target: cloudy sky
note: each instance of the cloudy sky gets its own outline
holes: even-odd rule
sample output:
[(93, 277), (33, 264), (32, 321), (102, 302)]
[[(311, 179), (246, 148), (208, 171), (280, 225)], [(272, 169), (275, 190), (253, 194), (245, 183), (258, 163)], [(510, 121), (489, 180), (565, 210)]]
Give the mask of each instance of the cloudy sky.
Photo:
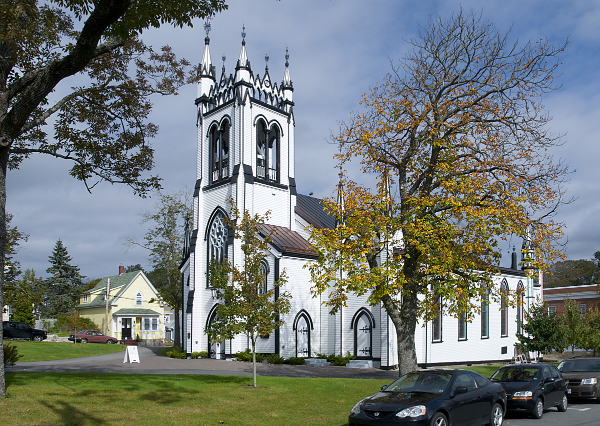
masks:
[[(391, 69), (390, 62), (397, 62), (408, 50), (407, 40), (415, 36), (431, 15), (449, 16), (461, 8), (474, 10), (520, 43), (545, 38), (553, 44), (569, 43), (561, 62), (559, 83), (563, 87), (546, 97), (545, 104), (553, 120), (550, 126), (554, 133), (564, 135), (565, 144), (554, 152), (555, 157), (564, 159), (573, 171), (568, 189), (575, 202), (561, 209), (558, 219), (564, 221), (568, 259), (590, 258), (600, 247), (600, 210), (598, 169), (600, 106), (600, 2), (587, 0), (428, 1), (388, 0), (229, 0), (229, 9), (213, 18), (210, 36), (212, 60), (220, 74), (223, 54), (227, 73), (232, 73), (240, 51), (242, 25), (246, 27), (247, 51), (254, 73), (264, 74), (265, 54), (270, 55), (269, 70), (272, 81), (282, 81), (285, 49), (289, 47), (291, 76), (294, 86), (296, 133), (296, 178), (299, 192), (322, 197), (331, 195), (337, 179), (330, 136), (337, 131), (339, 121), (348, 120), (352, 111), (357, 111), (361, 95), (384, 78)], [(19, 170), (8, 172), (7, 211), (15, 215), (13, 224), (31, 236), (17, 255), (24, 268), (33, 268), (38, 276), (46, 277), (49, 256), (57, 240), (61, 239), (83, 275), (93, 278), (117, 274), (119, 265), (141, 264), (148, 268), (147, 254), (141, 249), (126, 250), (122, 243), (125, 237), (142, 238), (146, 230), (138, 213), (151, 209), (155, 200), (135, 197), (127, 187), (102, 183), (90, 195), (82, 184), (68, 176), (69, 163), (39, 156), (25, 161)], [(196, 128), (194, 103), (196, 88), (188, 85), (175, 97), (155, 98), (152, 120), (161, 127), (159, 134), (152, 142), (156, 152), (154, 172), (162, 177), (165, 191), (172, 192), (195, 183)], [(170, 45), (178, 55), (195, 62), (201, 61), (205, 34), (200, 21), (191, 29), (164, 28), (144, 34), (143, 40), (154, 46)], [(504, 242), (503, 252), (508, 253), (511, 245), (520, 241)]]

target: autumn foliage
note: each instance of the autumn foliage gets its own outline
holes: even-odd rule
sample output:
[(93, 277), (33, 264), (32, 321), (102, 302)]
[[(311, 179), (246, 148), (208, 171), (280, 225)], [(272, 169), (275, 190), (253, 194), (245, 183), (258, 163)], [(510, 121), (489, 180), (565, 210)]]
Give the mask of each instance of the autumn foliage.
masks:
[(542, 96), (553, 90), (557, 59), (565, 46), (554, 48), (542, 40), (521, 45), (512, 43), (491, 24), (474, 15), (459, 13), (447, 20), (435, 16), (418, 37), (412, 40), (413, 49), (381, 84), (369, 90), (361, 102), (363, 110), (342, 126), (334, 139), (340, 150), (336, 157), (342, 170), (358, 158), (363, 173), (376, 176), (376, 188), (369, 188), (346, 179), (339, 184), (337, 200), (326, 201), (326, 210), (338, 218), (338, 228), (312, 230), (312, 241), (321, 256), (311, 269), (316, 292), (327, 292), (332, 310), (340, 309), (351, 294), (367, 294), (372, 305), (381, 303), (396, 326), (401, 374), (416, 368), (414, 341), (415, 324), (419, 318), (431, 319), (438, 312), (440, 296), (444, 302), (443, 313), (471, 315), (480, 303), (477, 299), (490, 284), (501, 256), (498, 241), (511, 235), (522, 237), (530, 235), (534, 256), (528, 267), (539, 268), (561, 255), (555, 244), (561, 233), (561, 224), (552, 221), (553, 212), (565, 200), (561, 186), (568, 169), (552, 158), (551, 148), (561, 142), (547, 127), (549, 119), (541, 104)]

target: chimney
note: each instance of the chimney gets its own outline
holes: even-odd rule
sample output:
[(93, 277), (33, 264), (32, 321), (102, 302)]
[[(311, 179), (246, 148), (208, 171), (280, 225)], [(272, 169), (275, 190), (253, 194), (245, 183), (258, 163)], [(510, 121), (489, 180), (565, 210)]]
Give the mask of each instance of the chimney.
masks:
[(125, 271), (125, 267), (122, 265), (120, 265), (119, 268), (119, 275), (122, 275)]
[(511, 257), (511, 269), (515, 270), (518, 269), (517, 256), (515, 247), (513, 244), (513, 251)]

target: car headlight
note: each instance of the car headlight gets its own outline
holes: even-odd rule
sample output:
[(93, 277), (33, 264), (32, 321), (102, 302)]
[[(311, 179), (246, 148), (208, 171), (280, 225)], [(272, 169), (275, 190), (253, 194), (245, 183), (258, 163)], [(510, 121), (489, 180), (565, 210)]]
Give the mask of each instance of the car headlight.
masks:
[(532, 391), (518, 391), (513, 394), (513, 398), (532, 398), (533, 394)]
[(350, 414), (354, 415), (358, 415), (360, 413), (360, 409), (362, 405), (363, 401), (364, 400), (361, 400), (354, 406), (350, 413)]
[(422, 405), (418, 405), (418, 406), (411, 407), (403, 410), (397, 413), (396, 416), (400, 418), (411, 417), (418, 417), (426, 414), (426, 407)]
[(582, 382), (583, 385), (589, 385), (598, 383), (596, 378), (586, 378), (588, 379), (584, 379)]

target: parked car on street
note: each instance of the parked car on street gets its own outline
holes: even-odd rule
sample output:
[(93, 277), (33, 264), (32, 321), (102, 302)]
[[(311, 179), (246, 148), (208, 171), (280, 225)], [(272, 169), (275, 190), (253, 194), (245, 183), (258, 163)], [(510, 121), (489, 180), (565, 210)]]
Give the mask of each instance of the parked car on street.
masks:
[(23, 322), (11, 321), (3, 321), (3, 337), (6, 339), (25, 339), (35, 341), (41, 341), (47, 339), (47, 334), (45, 330), (35, 329), (29, 325)]
[(500, 367), (491, 377), (491, 381), (501, 384), (507, 392), (508, 410), (527, 412), (535, 418), (539, 419), (544, 415), (544, 410), (550, 407), (557, 407), (558, 411), (562, 412), (566, 411), (568, 405), (566, 384), (560, 372), (552, 364), (517, 364)]
[(600, 404), (600, 358), (571, 358), (560, 363), (557, 368), (561, 373), (566, 382), (567, 390), (567, 396), (570, 398), (593, 398)]
[(68, 339), (70, 341), (74, 341), (84, 343), (101, 343), (114, 344), (118, 342), (117, 338), (110, 336), (106, 336), (102, 333), (96, 330), (83, 330), (76, 333), (75, 335), (71, 334)]
[(381, 391), (358, 402), (349, 414), (349, 426), (366, 425), (400, 425), (423, 426), (476, 425), (489, 424), (493, 426), (502, 425), (506, 407), (506, 393), (501, 386), (476, 373), (466, 370), (435, 369), (412, 372), (404, 375), (387, 386), (382, 386)]

